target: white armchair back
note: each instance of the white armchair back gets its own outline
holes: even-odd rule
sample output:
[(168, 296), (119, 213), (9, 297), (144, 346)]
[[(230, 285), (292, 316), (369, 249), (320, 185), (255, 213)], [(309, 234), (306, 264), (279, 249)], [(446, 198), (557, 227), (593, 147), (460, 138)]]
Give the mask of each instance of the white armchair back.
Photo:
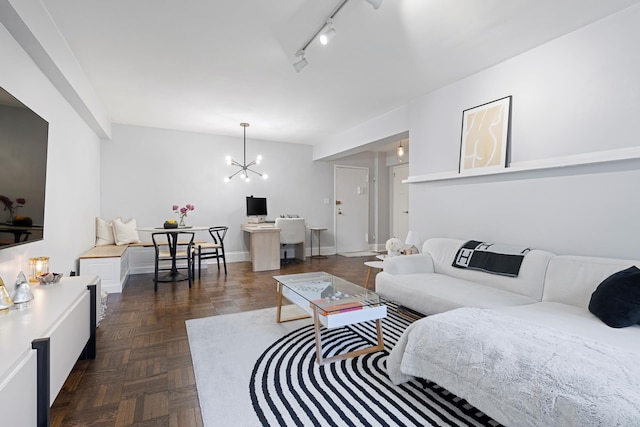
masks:
[(305, 221), (304, 218), (276, 218), (275, 222), (275, 226), (281, 229), (280, 234), (280, 244), (293, 244), (300, 243), (305, 241), (306, 231)]

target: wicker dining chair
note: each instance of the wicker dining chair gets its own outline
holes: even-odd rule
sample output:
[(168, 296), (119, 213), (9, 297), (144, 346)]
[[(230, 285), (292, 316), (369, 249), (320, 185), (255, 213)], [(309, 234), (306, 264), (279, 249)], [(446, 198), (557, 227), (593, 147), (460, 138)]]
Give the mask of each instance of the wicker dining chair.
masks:
[[(155, 232), (151, 234), (155, 252), (154, 279), (154, 290), (157, 291), (160, 271), (169, 271), (168, 276), (164, 281), (172, 281), (171, 278), (175, 278), (180, 276), (178, 261), (187, 260), (187, 271), (189, 286), (191, 289), (194, 277), (193, 259), (194, 247), (194, 232), (178, 231), (164, 231), (162, 232)], [(171, 266), (166, 266), (169, 261)]]
[(223, 262), (225, 276), (227, 274), (227, 270), (224, 243), (224, 239), (228, 230), (228, 226), (215, 226), (209, 228), (209, 232), (212, 238), (212, 242), (199, 243), (195, 246), (193, 263), (195, 266), (195, 258), (197, 255), (198, 261), (198, 277), (200, 280), (201, 274), (201, 260), (216, 259), (217, 261), (218, 271), (220, 271), (220, 258)]

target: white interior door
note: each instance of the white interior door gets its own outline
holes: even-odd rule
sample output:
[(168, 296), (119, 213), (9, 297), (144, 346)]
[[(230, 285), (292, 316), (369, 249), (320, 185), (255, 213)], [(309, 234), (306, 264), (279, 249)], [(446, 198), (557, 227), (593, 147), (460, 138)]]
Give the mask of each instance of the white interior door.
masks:
[(395, 166), (391, 169), (392, 177), (392, 206), (391, 210), (392, 220), (392, 225), (391, 236), (396, 237), (404, 242), (408, 233), (409, 227), (409, 189), (407, 184), (403, 184), (402, 180), (407, 179), (409, 174), (409, 164)]
[(369, 205), (368, 168), (341, 166), (335, 166), (335, 225), (336, 249), (338, 253), (355, 252), (368, 250)]

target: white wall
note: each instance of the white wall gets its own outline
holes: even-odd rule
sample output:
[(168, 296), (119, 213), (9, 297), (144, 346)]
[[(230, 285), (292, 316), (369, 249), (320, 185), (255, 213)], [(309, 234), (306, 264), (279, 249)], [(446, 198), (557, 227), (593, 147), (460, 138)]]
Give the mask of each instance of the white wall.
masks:
[[(512, 162), (534, 161), (570, 155), (639, 146), (637, 119), (640, 115), (640, 52), (635, 44), (640, 37), (640, 5), (621, 12), (435, 92), (417, 97), (408, 107), (411, 148), (410, 176), (457, 170), (460, 139), (462, 110), (509, 95), (513, 95), (512, 118)], [(640, 161), (629, 160), (616, 163), (436, 182), (410, 184), (411, 229), (420, 232), (423, 238), (445, 236), (532, 245), (552, 252), (640, 259), (640, 240), (635, 237), (639, 231), (640, 203), (637, 196), (637, 184), (640, 180)], [(388, 136), (380, 133), (369, 136), (371, 141)], [(359, 129), (361, 135), (367, 135), (366, 129)], [(332, 153), (316, 149), (328, 156)]]
[[(242, 128), (238, 126), (238, 137), (232, 137), (123, 125), (112, 125), (112, 141), (104, 141), (101, 150), (102, 161), (101, 216), (107, 220), (120, 215), (126, 220), (134, 216), (139, 226), (160, 226), (167, 219), (178, 219), (171, 209), (172, 204), (183, 206), (189, 202), (197, 208), (187, 215), (187, 225), (229, 225), (230, 229), (225, 240), (225, 250), (235, 259), (247, 259), (248, 241), (239, 228), (245, 220), (245, 197), (251, 195), (268, 198), (268, 216), (271, 220), (282, 214), (297, 214), (306, 219), (307, 224), (330, 228), (322, 236), (322, 247), (335, 245), (331, 229), (333, 205), (323, 203), (325, 198), (333, 199), (332, 164), (312, 161), (312, 146), (271, 142), (251, 139), (251, 126), (247, 130), (247, 161), (251, 161), (260, 153), (264, 161), (255, 169), (269, 175), (268, 180), (263, 180), (254, 175), (248, 184), (236, 177), (227, 184), (223, 180), (238, 169), (225, 164), (226, 154), (241, 162), (243, 155)], [(142, 240), (151, 239), (143, 234)]]
[[(512, 162), (529, 161), (640, 145), (634, 118), (640, 116), (640, 53), (635, 42), (640, 36), (640, 7), (636, 6), (422, 98), (411, 105), (411, 176), (440, 171), (456, 171), (458, 162), (462, 110), (512, 94)], [(637, 238), (640, 203), (635, 195), (640, 178), (639, 161), (613, 163), (487, 178), (473, 178), (435, 183), (411, 184), (411, 211), (421, 213), (411, 217), (412, 226), (426, 237), (439, 235), (532, 245), (555, 252), (640, 259), (640, 242)]]
[(0, 274), (11, 290), (18, 272), (22, 270), (28, 273), (28, 257), (49, 256), (51, 260), (51, 270), (66, 274), (75, 269), (78, 256), (94, 244), (94, 218), (99, 212), (99, 151), (100, 141), (3, 26), (0, 24), (0, 56), (2, 60), (2, 72), (0, 76), (0, 85), (43, 118), (49, 122), (49, 136), (44, 240), (15, 247), (0, 250)]
[(399, 135), (406, 131), (409, 125), (409, 111), (406, 105), (376, 117), (370, 120), (344, 132), (330, 137), (321, 144), (314, 145), (313, 156), (314, 160), (328, 160), (362, 151), (357, 148), (369, 143), (387, 138), (393, 135)]

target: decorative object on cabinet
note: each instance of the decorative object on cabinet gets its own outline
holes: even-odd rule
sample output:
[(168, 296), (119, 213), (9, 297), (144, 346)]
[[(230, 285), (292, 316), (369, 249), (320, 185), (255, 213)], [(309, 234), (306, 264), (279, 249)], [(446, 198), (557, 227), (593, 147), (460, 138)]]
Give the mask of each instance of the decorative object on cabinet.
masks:
[(510, 129), (511, 95), (503, 98), (472, 108), (463, 111), (461, 142), (459, 165), (459, 173), (466, 171), (478, 169), (488, 170), (505, 168), (508, 161), (508, 147), (510, 140)]
[(6, 310), (10, 308), (13, 304), (13, 302), (7, 290), (1, 277), (0, 278), (0, 311)]
[(30, 302), (34, 297), (29, 284), (23, 272), (21, 270), (16, 279), (15, 288), (11, 297), (15, 306), (19, 309), (23, 309), (28, 307)]
[(59, 282), (63, 275), (64, 274), (58, 273), (47, 273), (40, 276), (38, 276), (38, 281), (39, 281), (41, 285), (46, 285), (55, 284)]
[(49, 273), (49, 257), (35, 257), (29, 259), (29, 282), (38, 282), (38, 277), (45, 274)]

